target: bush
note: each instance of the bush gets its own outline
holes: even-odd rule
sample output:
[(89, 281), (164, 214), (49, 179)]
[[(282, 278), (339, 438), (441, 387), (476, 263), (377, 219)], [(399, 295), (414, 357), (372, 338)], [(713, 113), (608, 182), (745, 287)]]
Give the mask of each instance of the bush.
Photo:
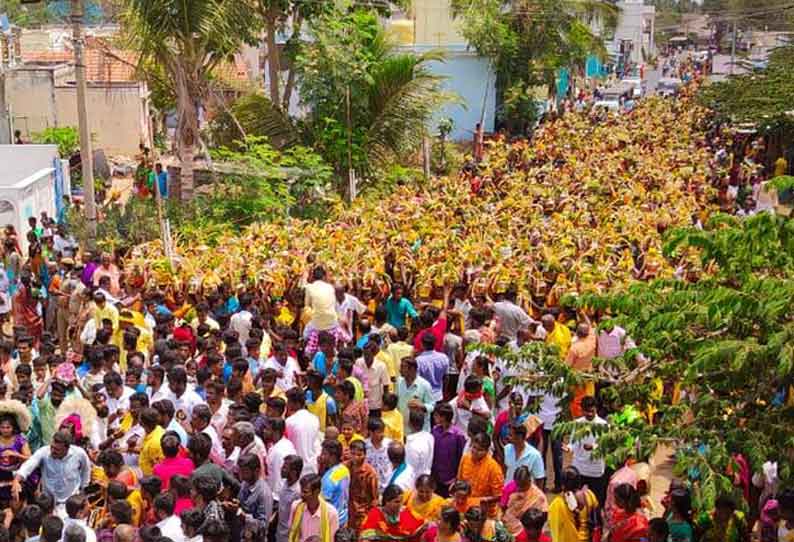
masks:
[(34, 133), (32, 137), (33, 142), (39, 144), (53, 144), (57, 145), (59, 154), (62, 159), (68, 159), (79, 151), (80, 146), (79, 133), (76, 127), (52, 127), (39, 132)]

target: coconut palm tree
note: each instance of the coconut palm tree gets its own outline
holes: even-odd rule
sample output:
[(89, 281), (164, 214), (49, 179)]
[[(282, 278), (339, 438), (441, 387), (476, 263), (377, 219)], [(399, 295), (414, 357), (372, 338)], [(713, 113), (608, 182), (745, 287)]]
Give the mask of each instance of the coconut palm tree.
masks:
[(283, 147), (298, 143), (313, 147), (333, 166), (340, 181), (346, 177), (349, 164), (362, 177), (418, 148), (434, 115), (444, 104), (457, 101), (457, 97), (445, 91), (443, 85), (444, 78), (431, 72), (431, 63), (444, 61), (443, 55), (436, 51), (419, 54), (400, 51), (388, 38), (374, 11), (358, 8), (349, 12), (331, 11), (315, 18), (309, 25), (312, 39), (304, 42), (296, 61), (296, 87), (306, 113), (299, 117), (291, 117), (262, 94), (242, 98), (231, 108), (246, 135), (266, 135), (275, 144)]
[(195, 146), (199, 135), (198, 109), (202, 106), (213, 70), (221, 63), (230, 60), (243, 42), (252, 40), (260, 22), (252, 6), (246, 2), (228, 2), (221, 0), (127, 0), (124, 24), (128, 45), (140, 54), (139, 63), (143, 67), (152, 62), (163, 67), (173, 87), (178, 118), (176, 132), (178, 150), (181, 161), (181, 195), (184, 200), (192, 199), (194, 191), (193, 164)]

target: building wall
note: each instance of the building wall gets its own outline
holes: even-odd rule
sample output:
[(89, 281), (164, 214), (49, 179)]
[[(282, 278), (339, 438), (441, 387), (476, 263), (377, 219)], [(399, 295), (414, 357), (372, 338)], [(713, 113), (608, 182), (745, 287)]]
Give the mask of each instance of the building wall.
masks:
[[(108, 154), (133, 155), (138, 152), (138, 143), (148, 140), (148, 101), (146, 87), (142, 82), (112, 85), (90, 85), (87, 90), (87, 107), (90, 131), (94, 136), (95, 148), (102, 149)], [(78, 126), (75, 87), (59, 85), (59, 69), (25, 68), (8, 71), (6, 93), (14, 127), (22, 132), (23, 139), (29, 140), (33, 133), (52, 127)]]
[(0, 171), (0, 188), (12, 186), (38, 171), (52, 166), (52, 161), (57, 155), (57, 145), (35, 145), (31, 144), (22, 146), (12, 145), (0, 145), (0, 164), (4, 164)]
[(454, 124), (451, 136), (454, 141), (471, 140), (476, 125), (480, 120), (485, 105), (484, 130), (491, 133), (494, 129), (494, 119), (496, 103), (495, 88), (495, 75), (489, 64), (488, 60), (464, 49), (447, 48), (447, 58), (445, 62), (433, 62), (430, 67), (433, 73), (447, 77), (444, 85), (446, 89), (458, 95), (463, 103), (447, 105), (436, 118), (451, 117)]
[(631, 56), (632, 61), (638, 63), (643, 62), (642, 53), (643, 47), (648, 55), (655, 55), (655, 45), (653, 41), (655, 10), (654, 6), (645, 6), (642, 0), (626, 0), (617, 3), (620, 13), (618, 24), (614, 36), (615, 49), (619, 51), (619, 45), (622, 40), (630, 40), (634, 45)]
[(418, 45), (438, 46), (463, 45), (467, 43), (460, 32), (460, 21), (452, 19), (449, 0), (414, 0), (412, 6), (412, 12), (415, 23), (415, 42)]
[(29, 140), (32, 134), (57, 125), (53, 80), (54, 71), (50, 69), (16, 69), (7, 72), (6, 83), (6, 96), (10, 111), (14, 130), (20, 130), (24, 140)]
[[(109, 155), (118, 154), (131, 156), (138, 152), (139, 144), (147, 141), (147, 133), (146, 120), (148, 116), (144, 110), (145, 102), (141, 95), (141, 84), (133, 83), (128, 86), (101, 87), (95, 86), (89, 87), (87, 93), (87, 108), (90, 131), (93, 135), (95, 148), (102, 149)], [(55, 87), (56, 108), (60, 126), (77, 126), (76, 87)]]

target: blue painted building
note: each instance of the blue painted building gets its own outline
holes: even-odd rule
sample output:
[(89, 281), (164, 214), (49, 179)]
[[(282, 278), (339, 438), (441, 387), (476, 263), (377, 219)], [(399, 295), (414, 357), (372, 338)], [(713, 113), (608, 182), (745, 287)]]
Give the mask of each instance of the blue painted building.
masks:
[(482, 117), (485, 132), (493, 132), (495, 123), (496, 101), (496, 75), (488, 59), (481, 57), (468, 45), (460, 32), (460, 21), (452, 19), (449, 0), (413, 0), (410, 14), (394, 16), (389, 25), (401, 47), (419, 52), (442, 50), (446, 56), (445, 62), (434, 62), (431, 69), (437, 74), (445, 77), (445, 89), (459, 95), (460, 103), (447, 105), (437, 118), (450, 117), (453, 121), (452, 140), (471, 140), (477, 123)]

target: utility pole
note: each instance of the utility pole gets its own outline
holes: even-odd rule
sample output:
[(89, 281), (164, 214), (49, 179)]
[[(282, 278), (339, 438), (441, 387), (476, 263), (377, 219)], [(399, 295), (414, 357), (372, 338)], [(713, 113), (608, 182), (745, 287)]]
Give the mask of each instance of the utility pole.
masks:
[(346, 112), (347, 134), (347, 151), (348, 173), (348, 183), (349, 203), (352, 203), (356, 196), (357, 191), (355, 173), (352, 163), (352, 135), (351, 100), (351, 91), (349, 83), (346, 89)]
[(733, 24), (732, 38), (731, 45), (731, 56), (730, 75), (734, 75), (734, 68), (736, 53), (737, 31), (737, 21), (738, 20), (734, 19)]
[(75, 66), (78, 123), (79, 127), (80, 147), (84, 201), (88, 229), (88, 236), (87, 249), (93, 252), (96, 248), (97, 221), (94, 188), (93, 159), (90, 129), (88, 124), (86, 100), (87, 87), (83, 51), (83, 36), (82, 32), (83, 14), (83, 0), (71, 0), (71, 12)]

